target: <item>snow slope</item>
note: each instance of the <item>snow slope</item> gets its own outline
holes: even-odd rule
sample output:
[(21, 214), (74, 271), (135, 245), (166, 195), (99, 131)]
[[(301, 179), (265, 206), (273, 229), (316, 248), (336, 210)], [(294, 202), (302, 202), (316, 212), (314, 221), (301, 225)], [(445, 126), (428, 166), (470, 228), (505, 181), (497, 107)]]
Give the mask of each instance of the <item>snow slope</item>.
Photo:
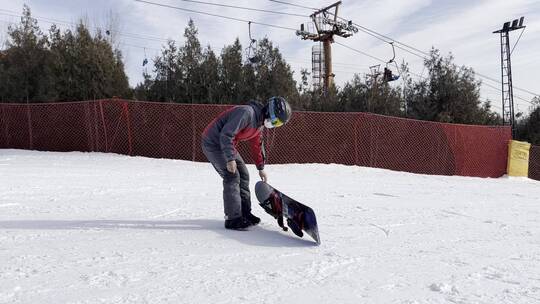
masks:
[[(420, 175), (369, 168), (334, 165), (269, 165), (267, 169), (272, 186), (313, 207), (318, 217), (322, 246), (317, 246), (309, 239), (302, 239), (280, 230), (275, 221), (258, 206), (253, 194), (253, 209), (263, 220), (260, 226), (244, 232), (224, 230), (220, 180), (210, 164), (93, 153), (50, 153), (0, 149), (0, 303), (490, 303), (540, 303), (540, 183), (532, 180), (510, 178), (490, 179)], [(255, 167), (250, 166), (253, 188), (257, 176)]]

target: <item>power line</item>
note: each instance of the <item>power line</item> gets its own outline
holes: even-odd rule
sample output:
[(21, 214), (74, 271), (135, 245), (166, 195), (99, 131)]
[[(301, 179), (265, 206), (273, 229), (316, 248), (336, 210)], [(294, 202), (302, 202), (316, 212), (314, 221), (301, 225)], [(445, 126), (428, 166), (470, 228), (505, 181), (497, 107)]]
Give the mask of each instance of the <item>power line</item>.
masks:
[[(143, 49), (150, 50), (160, 51), (162, 50), (151, 47), (138, 45), (136, 45), (122, 42), (118, 42), (119, 45), (122, 45), (130, 47)], [(14, 25), (18, 23), (4, 20), (0, 20), (0, 23), (4, 23), (10, 25)], [(1, 16), (3, 14), (1, 13), (0, 13)]]
[[(420, 50), (407, 44), (401, 42), (392, 38), (377, 32), (359, 24), (353, 22), (353, 25), (357, 26), (359, 30), (369, 35), (386, 43), (394, 42), (400, 45), (394, 45), (397, 47), (416, 56), (421, 56), (409, 50), (405, 49), (405, 47), (413, 50), (424, 55), (429, 56), (429, 53)], [(289, 5), (312, 10), (319, 10), (316, 8), (308, 7), (294, 4), (289, 2), (273, 0), (268, 0), (270, 1)], [(348, 19), (338, 16), (338, 19), (345, 21), (349, 21)], [(334, 16), (334, 14), (330, 12), (327, 14)]]
[[(166, 42), (173, 39), (167, 39), (160, 37), (143, 34), (138, 34), (118, 31), (112, 30), (108, 30), (113, 33), (129, 38), (145, 40), (150, 40), (157, 41)], [(55, 19), (44, 17), (37, 16), (33, 16), (30, 18), (46, 23), (53, 24), (57, 24), (71, 26), (77, 26), (80, 24), (63, 20)], [(0, 15), (15, 17), (25, 17), (19, 14), (4, 13), (0, 12)], [(87, 27), (97, 30), (103, 30), (102, 28), (89, 26)], [(0, 9), (0, 11), (9, 12), (14, 12), (4, 9)]]
[[(335, 43), (348, 49), (361, 54), (365, 56), (369, 57), (386, 64), (388, 63), (388, 61), (374, 56), (362, 51), (351, 47), (346, 45), (339, 42), (335, 42)], [(408, 74), (418, 77), (422, 79), (423, 79), (427, 78), (423, 76), (412, 72), (408, 70)]]
[[(481, 77), (496, 83), (500, 85), (501, 83), (501, 82), (489, 76), (481, 74), (482, 73), (475, 72), (475, 74)], [(524, 89), (514, 86), (513, 87), (513, 88), (526, 93), (536, 96), (540, 96), (540, 94)], [(499, 88), (499, 92), (503, 90)]]
[[(280, 26), (259, 22), (204, 12), (187, 9), (164, 4), (140, 0), (135, 0), (135, 1), (148, 4), (169, 8), (190, 12), (212, 16), (242, 22), (249, 22), (260, 25), (295, 31), (297, 30), (293, 28)], [(372, 30), (358, 24), (354, 23), (357, 26), (364, 32), (378, 39), (387, 43), (392, 43), (379, 37), (383, 37), (396, 43), (397, 48), (401, 49), (425, 60), (428, 58), (410, 51), (397, 44), (400, 44), (423, 54), (429, 55), (416, 48), (398, 41)], [(283, 14), (295, 16), (308, 17), (304, 15), (283, 13), (267, 10), (263, 10), (244, 7), (220, 4), (191, 0), (179, 0), (181, 1), (204, 4), (238, 9), (242, 9), (270, 13)], [(115, 31), (110, 31), (129, 38), (150, 40), (159, 41), (170, 41), (170, 39), (166, 39), (159, 37)], [(35, 19), (50, 23), (55, 23), (73, 25), (77, 25), (77, 24), (60, 20), (47, 18), (33, 17)], [(337, 44), (384, 63), (387, 61), (350, 47), (336, 41)], [(294, 4), (283, 1), (269, 0), (273, 2), (291, 5), (307, 9), (316, 9), (308, 7)], [(488, 76), (476, 72), (476, 75), (497, 83), (500, 84), (500, 82)], [(518, 87), (514, 87), (515, 89), (523, 91), (536, 96), (540, 95), (535, 93)], [(20, 15), (16, 15), (1, 13), (0, 14), (17, 17), (23, 17)], [(516, 98), (529, 102), (529, 101), (516, 95)], [(409, 73), (423, 78), (422, 76), (409, 72)], [(5, 9), (0, 9), (2, 11), (13, 12)], [(343, 20), (347, 19), (339, 17)]]
[[(363, 32), (369, 35), (386, 43), (394, 42), (396, 47), (402, 50), (425, 60), (429, 59), (430, 54), (426, 52), (407, 44), (394, 39), (386, 35), (377, 32), (354, 22), (352, 23), (360, 29)], [(540, 94), (538, 93), (515, 86), (512, 87), (515, 89), (536, 96), (540, 96)], [(501, 85), (501, 82), (493, 78), (483, 74), (476, 72), (478, 76), (497, 83)], [(279, 3), (297, 6), (297, 5), (283, 1), (278, 1)], [(338, 17), (339, 19), (349, 21), (342, 17)], [(301, 7), (307, 9), (314, 9), (307, 7)], [(268, 0), (274, 2), (278, 2), (274, 0)], [(332, 12), (328, 14), (333, 15)], [(405, 49), (407, 48), (412, 50)], [(410, 50), (416, 51), (414, 52)]]
[(336, 41), (335, 43), (350, 50), (354, 51), (363, 55), (374, 59), (381, 62), (386, 63), (387, 63), (387, 61), (369, 54), (354, 48), (350, 47), (346, 45)]
[[(429, 56), (427, 57), (423, 56), (410, 51), (403, 48), (398, 45), (394, 46), (409, 53), (425, 60), (429, 59), (430, 54), (427, 53), (403, 43), (393, 39), (387, 36), (383, 35), (371, 30), (361, 26), (353, 22), (353, 24), (361, 28), (363, 28), (370, 32), (376, 33), (382, 37), (389, 39), (398, 44), (405, 46), (418, 52), (424, 55)], [(501, 82), (489, 76), (481, 74), (482, 73), (475, 72), (475, 74), (481, 77), (497, 83), (501, 85)], [(514, 86), (513, 87), (513, 88), (536, 96), (540, 96), (540, 94), (524, 89)], [(385, 42), (390, 43), (390, 42), (383, 40), (385, 39), (379, 39)], [(371, 35), (375, 37), (374, 33)]]
[[(276, 14), (293, 16), (300, 17), (309, 17), (308, 15), (304, 15), (291, 13), (281, 12), (269, 10), (253, 8), (231, 5), (215, 3), (207, 2), (203, 1), (187, 0), (176, 0), (179, 1), (194, 3), (208, 5), (222, 7), (238, 9), (268, 13)], [(134, 0), (134, 1), (138, 2), (142, 2), (149, 3), (146, 1)]]
[[(395, 42), (395, 47), (425, 60), (429, 59), (423, 55), (429, 56), (429, 54), (409, 45), (382, 34), (356, 23), (352, 23), (355, 25), (363, 32), (368, 34), (384, 42), (388, 43)], [(209, 5), (254, 11), (302, 17), (310, 17), (306, 15), (295, 14), (280, 12), (230, 5), (220, 4), (201, 1), (189, 0), (178, 0), (181, 1)], [(169, 5), (147, 1), (139, 0), (134, 1), (174, 9), (201, 14), (243, 22), (250, 22), (250, 20), (248, 20), (215, 14), (187, 9)], [(129, 38), (151, 40), (165, 42), (171, 40), (153, 36), (114, 31), (113, 32)], [(266, 26), (295, 31), (297, 30), (293, 28), (280, 26), (259, 22), (251, 21), (251, 23)], [(41, 18), (43, 21), (51, 23), (59, 23), (75, 25), (73, 22), (67, 22), (55, 19), (45, 18)], [(312, 10), (317, 10), (315, 8), (293, 4), (284, 1), (270, 0), (270, 1), (294, 6)], [(501, 83), (493, 78), (477, 72), (476, 75), (499, 84)], [(514, 89), (522, 91), (535, 96), (540, 96), (540, 94), (515, 86)], [(387, 62), (363, 52), (356, 50), (354, 50), (379, 61)], [(420, 55), (405, 48), (406, 47), (422, 54)], [(16, 15), (4, 14), (10, 16), (21, 17), (20, 15)], [(339, 17), (342, 21), (347, 19)], [(2, 11), (7, 11), (9, 10), (0, 9)], [(384, 39), (392, 40), (388, 41)]]
[[(165, 42), (171, 40), (169, 39), (161, 38), (161, 37), (129, 33), (114, 31), (120, 35), (125, 36), (129, 38), (144, 39), (149, 40), (161, 41)], [(55, 23), (75, 26), (79, 24), (70, 22), (63, 20), (49, 18), (45, 17), (33, 16), (32, 18), (48, 23)], [(134, 1), (140, 2), (173, 8), (178, 9), (184, 10), (184, 9), (147, 1), (136, 0)], [(386, 63), (386, 61), (358, 50), (354, 49), (355, 51), (382, 62)], [(120, 44), (132, 47), (151, 49), (153, 48), (124, 43), (120, 43)], [(347, 63), (342, 63), (334, 62), (335, 65), (354, 66)], [(0, 14), (16, 17), (23, 17), (22, 15), (18, 15), (1, 13)], [(188, 0), (179, 0), (182, 1), (200, 3), (205, 3), (207, 2)], [(241, 19), (233, 18), (234, 20), (247, 21)], [(4, 11), (13, 12), (8, 10), (0, 9), (0, 11)], [(296, 29), (288, 28), (287, 29), (295, 30)], [(342, 45), (345, 47), (353, 49), (344, 45)], [(100, 28), (96, 27), (96, 29), (102, 29)]]
[(130, 47), (138, 48), (147, 50), (162, 51), (161, 49), (151, 48), (153, 47), (148, 47), (144, 46), (136, 45), (125, 43), (120, 42), (119, 44), (122, 45)]
[[(369, 35), (386, 43), (395, 43), (395, 47), (396, 47), (415, 56), (417, 56), (421, 58), (426, 59), (423, 55), (424, 55), (430, 57), (429, 53), (420, 50), (407, 44), (401, 42), (385, 35), (379, 33), (361, 25), (354, 22), (353, 21), (353, 25), (357, 26), (361, 31)], [(347, 19), (341, 17), (337, 17), (343, 20), (347, 21)], [(421, 54), (421, 55), (415, 53), (411, 49)], [(405, 48), (409, 48), (409, 50)]]
[[(359, 69), (367, 69), (370, 68), (366, 65), (358, 65), (341, 62), (334, 62), (333, 60), (332, 64), (338, 66), (340, 66), (340, 68)], [(288, 62), (292, 62), (301, 63), (308, 65), (312, 65), (312, 62), (303, 58), (291, 57), (287, 56), (283, 56), (284, 59), (287, 59)]]
[(165, 4), (147, 1), (139, 0), (134, 0), (134, 1), (148, 4), (162, 7), (174, 9), (188, 12), (206, 15), (221, 18), (237, 21), (255, 24), (271, 27), (289, 30), (290, 30), (297, 32), (295, 28), (281, 26), (265, 23), (237, 18), (227, 16), (216, 14), (193, 10), (174, 6), (169, 5)]
[[(369, 54), (354, 48), (348, 46), (338, 42), (334, 42), (337, 44), (356, 52), (374, 59), (384, 63), (386, 63), (386, 61), (377, 57), (373, 56)], [(514, 95), (514, 97), (530, 104), (534, 104), (532, 102), (518, 95)], [(491, 85), (484, 83), (481, 84), (495, 89), (499, 92), (503, 91), (501, 89)], [(422, 79), (423, 79), (427, 78), (420, 75), (416, 74), (410, 71), (407, 72), (410, 74), (416, 76)]]
[[(513, 95), (514, 97), (520, 100), (524, 101), (528, 103), (533, 104), (532, 101), (526, 99), (518, 95), (514, 94)], [(494, 89), (498, 91), (499, 93), (503, 91), (499, 88), (492, 85), (486, 83), (482, 83), (482, 85), (484, 85)]]
[(273, 0), (269, 0), (269, 1), (278, 3), (283, 4), (284, 4), (297, 7), (302, 8), (313, 10), (318, 10), (318, 8), (309, 7), (301, 5), (290, 3), (282, 1)]

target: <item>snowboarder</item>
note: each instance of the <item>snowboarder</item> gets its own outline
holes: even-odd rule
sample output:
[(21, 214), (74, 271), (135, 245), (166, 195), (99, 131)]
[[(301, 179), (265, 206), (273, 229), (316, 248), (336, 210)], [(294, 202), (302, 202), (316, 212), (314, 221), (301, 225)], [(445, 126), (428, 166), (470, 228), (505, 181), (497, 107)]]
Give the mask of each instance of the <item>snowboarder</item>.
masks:
[(272, 97), (264, 104), (253, 100), (247, 105), (236, 106), (222, 113), (211, 122), (203, 131), (201, 144), (203, 152), (209, 161), (214, 167), (223, 180), (223, 195), (225, 219), (225, 228), (229, 229), (242, 230), (259, 223), (260, 219), (251, 213), (251, 202), (249, 186), (249, 174), (245, 163), (236, 149), (236, 144), (241, 141), (250, 141), (252, 155), (262, 180), (266, 182), (267, 178), (264, 168), (266, 157), (261, 133), (263, 126), (267, 128), (273, 128), (281, 126), (289, 121), (292, 113), (291, 108), (287, 101), (281, 97)]

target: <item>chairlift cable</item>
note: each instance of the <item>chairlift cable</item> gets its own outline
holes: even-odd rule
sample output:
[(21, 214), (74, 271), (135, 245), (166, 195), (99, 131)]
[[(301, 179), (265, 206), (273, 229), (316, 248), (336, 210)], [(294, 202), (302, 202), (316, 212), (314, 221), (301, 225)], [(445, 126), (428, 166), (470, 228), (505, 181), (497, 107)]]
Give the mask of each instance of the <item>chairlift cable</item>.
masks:
[[(217, 14), (188, 9), (170, 5), (159, 3), (141, 0), (134, 0), (134, 1), (148, 4), (162, 7), (174, 9), (188, 12), (206, 15), (225, 19), (242, 22), (250, 22), (250, 20), (243, 19), (232, 17)], [(290, 27), (280, 26), (261, 22), (253, 21), (251, 21), (251, 23), (265, 26), (283, 29), (290, 30), (295, 32), (298, 30), (297, 29)]]
[[(203, 1), (189, 0), (177, 0), (180, 1), (189, 2), (194, 3), (221, 7), (237, 9), (252, 11), (267, 13), (275, 14), (292, 16), (299, 17), (310, 17), (307, 15), (299, 14), (283, 12), (269, 10), (253, 8), (233, 5), (224, 4), (207, 2)], [(173, 6), (165, 4), (148, 1), (142, 0), (135, 0), (133, 1), (156, 5), (165, 6), (173, 8), (173, 7)], [(178, 8), (179, 7), (174, 7), (174, 8)]]
[(273, 0), (269, 0), (269, 1), (278, 3), (283, 4), (284, 4), (301, 8), (303, 8), (311, 10), (318, 10), (318, 8), (309, 7), (292, 3), (287, 2), (283, 1)]

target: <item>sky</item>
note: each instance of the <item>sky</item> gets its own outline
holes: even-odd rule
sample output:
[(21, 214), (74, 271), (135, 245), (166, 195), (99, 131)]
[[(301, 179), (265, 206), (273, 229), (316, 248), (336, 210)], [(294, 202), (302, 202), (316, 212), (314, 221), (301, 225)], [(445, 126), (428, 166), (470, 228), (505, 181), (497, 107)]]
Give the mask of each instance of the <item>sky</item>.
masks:
[[(512, 54), (512, 69), (516, 112), (528, 112), (531, 105), (530, 100), (540, 92), (540, 87), (537, 76), (540, 65), (537, 55), (540, 51), (540, 0), (461, 0), (451, 1), (407, 0), (349, 1), (343, 0), (338, 15), (357, 24), (427, 53), (434, 46), (445, 56), (452, 54), (457, 65), (471, 67), (482, 76), (481, 98), (492, 100), (493, 110), (501, 112), (501, 84), (488, 79), (501, 80), (500, 35), (491, 33), (501, 28), (503, 23), (524, 16), (526, 28)], [(249, 44), (248, 23), (153, 5), (132, 0), (74, 0), (70, 1), (52, 0), (0, 0), (0, 44), (7, 38), (7, 28), (10, 23), (19, 22), (23, 4), (28, 4), (43, 30), (48, 29), (53, 21), (62, 28), (73, 27), (70, 23), (75, 23), (82, 18), (93, 28), (112, 28), (115, 42), (124, 55), (126, 70), (132, 87), (141, 81), (144, 69), (152, 73), (152, 58), (156, 57), (168, 39), (176, 40), (180, 46), (184, 40), (183, 34), (189, 20), (193, 19), (199, 31), (199, 40), (203, 46), (209, 46), (217, 53), (238, 38), (245, 49)], [(269, 38), (280, 50), (284, 58), (291, 66), (297, 81), (302, 67), (311, 71), (311, 49), (314, 43), (296, 36), (294, 30), (311, 21), (308, 17), (294, 16), (216, 6), (179, 0), (147, 0), (153, 2), (246, 20), (289, 28), (285, 29), (255, 24), (251, 26), (252, 36), (256, 39)], [(333, 66), (336, 84), (341, 87), (357, 73), (363, 75), (370, 72), (369, 67), (377, 64), (386, 65), (372, 57), (386, 61), (392, 58), (392, 47), (386, 42), (360, 31), (351, 37), (345, 38), (338, 37), (332, 46)], [(206, 2), (253, 8), (309, 16), (313, 10), (267, 0), (200, 0)], [(427, 75), (421, 58), (396, 47), (396, 62), (408, 62), (413, 80)], [(316, 0), (312, 1), (282, 0), (289, 3), (316, 8), (327, 7), (335, 2)], [(518, 40), (521, 30), (510, 33), (511, 47)], [(150, 64), (143, 68), (142, 63), (145, 58), (149, 58)], [(403, 82), (397, 81), (393, 86), (401, 86)]]

